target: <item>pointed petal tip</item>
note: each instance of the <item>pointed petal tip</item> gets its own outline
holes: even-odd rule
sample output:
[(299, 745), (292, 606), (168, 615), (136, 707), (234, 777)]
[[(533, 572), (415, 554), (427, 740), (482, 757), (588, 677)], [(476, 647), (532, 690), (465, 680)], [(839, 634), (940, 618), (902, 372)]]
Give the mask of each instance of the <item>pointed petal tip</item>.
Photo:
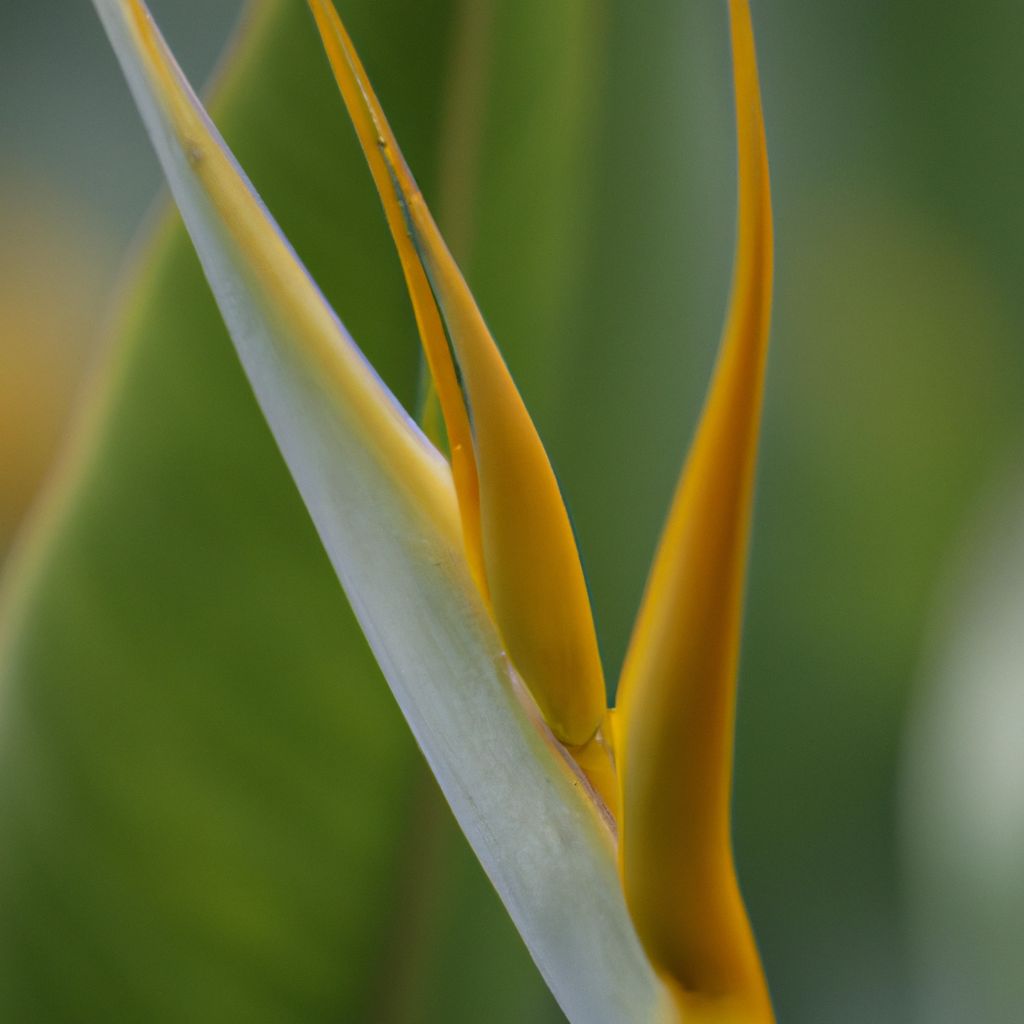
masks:
[(467, 558), (475, 579), (486, 597), (486, 585), (479, 525), (479, 487), (473, 453), (471, 428), (443, 324), (432, 290), (410, 231), (406, 196), (419, 192), (405, 164), (389, 126), (346, 29), (331, 0), (307, 0), (337, 84), (371, 172), (400, 261), (450, 447), (450, 457), (459, 505)]

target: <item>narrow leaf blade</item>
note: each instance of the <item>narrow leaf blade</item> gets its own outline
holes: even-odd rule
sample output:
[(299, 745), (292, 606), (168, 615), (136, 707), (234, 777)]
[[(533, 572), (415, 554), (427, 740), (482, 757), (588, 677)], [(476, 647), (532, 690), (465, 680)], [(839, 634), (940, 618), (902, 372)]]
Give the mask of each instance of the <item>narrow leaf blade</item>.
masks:
[(127, 0), (95, 0), (256, 393), (375, 654), (461, 825), (568, 1017), (583, 1022), (656, 1020), (666, 997), (640, 950), (616, 878), (613, 839), (566, 756), (536, 719), (509, 666), (463, 556), (455, 496), (447, 467), (375, 377), (317, 293), (187, 89), (141, 4)]

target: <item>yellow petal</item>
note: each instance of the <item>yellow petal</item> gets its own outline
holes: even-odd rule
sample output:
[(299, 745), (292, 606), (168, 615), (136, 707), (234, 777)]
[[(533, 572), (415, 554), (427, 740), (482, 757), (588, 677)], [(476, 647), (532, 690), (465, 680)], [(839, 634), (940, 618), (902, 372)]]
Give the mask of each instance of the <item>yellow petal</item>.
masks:
[(321, 0), (310, 0), (310, 7), (315, 18), (334, 74), (373, 176), (397, 250), (449, 440), (451, 461), (469, 563), (479, 586), (486, 592), (480, 531), (479, 494), (470, 427), (444, 329), (430, 285), (409, 234), (400, 195), (391, 178), (396, 173), (411, 182), (411, 178), (356, 53), (332, 3)]
[(409, 171), (341, 22), (329, 0), (310, 0), (342, 94), (358, 132), (383, 201), (422, 324), (429, 325), (424, 340), (452, 444), (453, 457), (462, 437), (459, 416), (451, 414), (456, 398), (451, 360), (429, 355), (443, 337), (427, 307), (426, 280), (442, 314), (461, 377), (479, 489), (479, 524), (484, 574), (496, 622), (510, 656), (556, 736), (570, 747), (583, 747), (597, 734), (606, 710), (603, 677), (585, 583), (570, 523), (551, 467), (531, 419), (464, 280), (440, 234)]
[(687, 1020), (760, 1022), (773, 1019), (760, 961), (735, 876), (730, 835), (730, 803), (735, 694), (744, 581), (771, 299), (772, 236), (768, 168), (751, 20), (747, 0), (730, 0), (738, 144), (739, 205), (737, 251), (731, 302), (715, 376), (654, 563), (623, 670), (615, 724), (622, 795), (620, 864), (627, 901), (642, 942), (655, 967), (674, 987)]

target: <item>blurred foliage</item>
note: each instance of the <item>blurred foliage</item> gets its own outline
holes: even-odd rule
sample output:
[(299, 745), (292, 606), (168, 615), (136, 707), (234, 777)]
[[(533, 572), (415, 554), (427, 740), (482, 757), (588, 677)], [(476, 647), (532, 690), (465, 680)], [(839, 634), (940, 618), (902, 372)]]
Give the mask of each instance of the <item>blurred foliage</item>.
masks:
[(1024, 1004), (1024, 978), (1016, 967), (1024, 961), (1024, 758), (1024, 524), (1024, 497), (1018, 463), (969, 531), (941, 611), (933, 617), (928, 655), (915, 696), (915, 714), (906, 751), (903, 831), (914, 949), (915, 989), (913, 1021), (947, 1024), (968, 1019), (988, 1024), (1014, 1021)]
[[(542, 1019), (551, 1006), (423, 772), (355, 630), (211, 310), (165, 297), (137, 313), (105, 360), (107, 399), (82, 462), (9, 585), (0, 757), (0, 993), (76, 994), (79, 1006), (46, 1008), (69, 1019), (147, 1014), (157, 1020), (242, 1015), (255, 1019), (382, 1019), (363, 1008), (385, 991), (391, 1020)], [(741, 686), (736, 797), (737, 856), (781, 1021), (905, 1022), (915, 1001), (897, 823), (901, 743), (925, 628), (965, 520), (1019, 441), (1024, 420), (1019, 181), (1024, 180), (1016, 47), (1024, 12), (1007, 0), (977, 8), (784, 0), (755, 6), (776, 201), (777, 297)], [(735, 214), (724, 10), (669, 0), (545, 3), (354, 0), (342, 8), (414, 170), (442, 218), (550, 450), (581, 536), (609, 678), (615, 677), (656, 537), (708, 377), (726, 294)], [(219, 123), (340, 315), (404, 401), (415, 395), (416, 342), (382, 219), (301, 5), (247, 89), (223, 95)], [(91, 169), (98, 205), (134, 219), (155, 172), (114, 71), (93, 89), (70, 96), (60, 138), (90, 137), (79, 167)], [(234, 4), (197, 7), (154, 4), (172, 42), (193, 33), (192, 66), (201, 66)], [(202, 290), (195, 262), (175, 228), (147, 285)], [(61, 75), (27, 76), (46, 111)], [(35, 8), (8, 4), (0, 17), (27, 25)], [(33, 150), (60, 165), (61, 144)], [(0, 114), (23, 94), (4, 89)]]
[[(0, 238), (0, 312), (3, 328), (0, 356), (0, 435), (4, 453), (0, 478), (0, 563), (29, 504), (53, 460), (76, 383), (82, 370), (97, 311), (97, 298), (104, 280), (101, 267), (110, 260), (104, 232), (89, 215), (46, 184), (19, 179), (0, 183), (0, 222), (5, 227)], [(59, 282), (60, 298), (54, 301), (54, 282)], [(45, 211), (44, 215), (29, 215), (33, 208)]]

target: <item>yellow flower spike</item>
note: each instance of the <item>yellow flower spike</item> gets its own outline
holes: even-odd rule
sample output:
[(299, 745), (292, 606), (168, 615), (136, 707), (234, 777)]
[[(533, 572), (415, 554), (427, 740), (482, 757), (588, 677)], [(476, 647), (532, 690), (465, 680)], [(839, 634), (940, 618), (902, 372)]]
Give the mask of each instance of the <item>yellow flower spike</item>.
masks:
[[(681, 1024), (771, 1024), (772, 1007), (734, 870), (729, 819), (735, 695), (742, 599), (770, 309), (772, 234), (767, 158), (748, 0), (730, 0), (738, 135), (739, 217), (733, 291), (716, 374), (650, 577), (620, 682), (618, 709), (607, 713), (592, 621), (575, 544), (551, 467), (498, 350), (414, 183), (337, 15), (327, 0), (310, 1), (395, 236), (448, 433), (464, 462), (452, 471), (389, 395), (337, 321), (245, 179), (176, 67), (140, 0), (94, 0), (124, 68), (246, 370), (374, 651), (459, 819), (570, 1020), (588, 1022), (677, 1021)], [(566, 747), (618, 819), (618, 842), (565, 760)], [(508, 660), (516, 665), (562, 748), (537, 726), (536, 709), (523, 703)], [(482, 603), (465, 566), (477, 573)]]
[(615, 725), (622, 794), (620, 865), (627, 902), (642, 943), (656, 970), (673, 987), (683, 1020), (753, 1024), (774, 1020), (761, 964), (736, 879), (730, 837), (730, 802), (735, 695), (742, 601), (771, 300), (772, 236), (768, 167), (751, 19), (747, 0), (730, 0), (738, 147), (739, 204), (737, 250), (732, 296), (716, 373), (690, 455), (677, 490), (644, 597), (621, 678)]
[[(587, 592), (572, 530), (552, 468), (527, 411), (470, 292), (444, 242), (407, 167), (333, 4), (326, 0), (309, 0), (343, 97), (373, 172), (418, 310), (425, 301), (422, 286), (424, 273), (444, 321), (461, 377), (479, 486), (479, 522), (485, 579), (496, 622), (511, 659), (533, 695), (552, 733), (579, 756), (592, 781), (612, 804), (615, 789), (607, 753), (597, 736), (606, 712), (604, 682)], [(445, 381), (452, 363), (429, 357), (435, 336), (423, 337), (452, 442), (453, 458), (460, 434), (452, 432), (450, 421), (461, 422), (450, 408), (458, 397)]]
[(470, 427), (442, 321), (431, 288), (409, 233), (399, 193), (392, 181), (393, 170), (384, 152), (398, 153), (397, 144), (372, 92), (364, 70), (332, 3), (320, 0), (308, 1), (384, 208), (386, 218), (396, 246), (449, 443), (453, 477), (458, 498), (468, 560), (477, 583), (486, 596), (487, 590), (480, 532), (479, 488)]

